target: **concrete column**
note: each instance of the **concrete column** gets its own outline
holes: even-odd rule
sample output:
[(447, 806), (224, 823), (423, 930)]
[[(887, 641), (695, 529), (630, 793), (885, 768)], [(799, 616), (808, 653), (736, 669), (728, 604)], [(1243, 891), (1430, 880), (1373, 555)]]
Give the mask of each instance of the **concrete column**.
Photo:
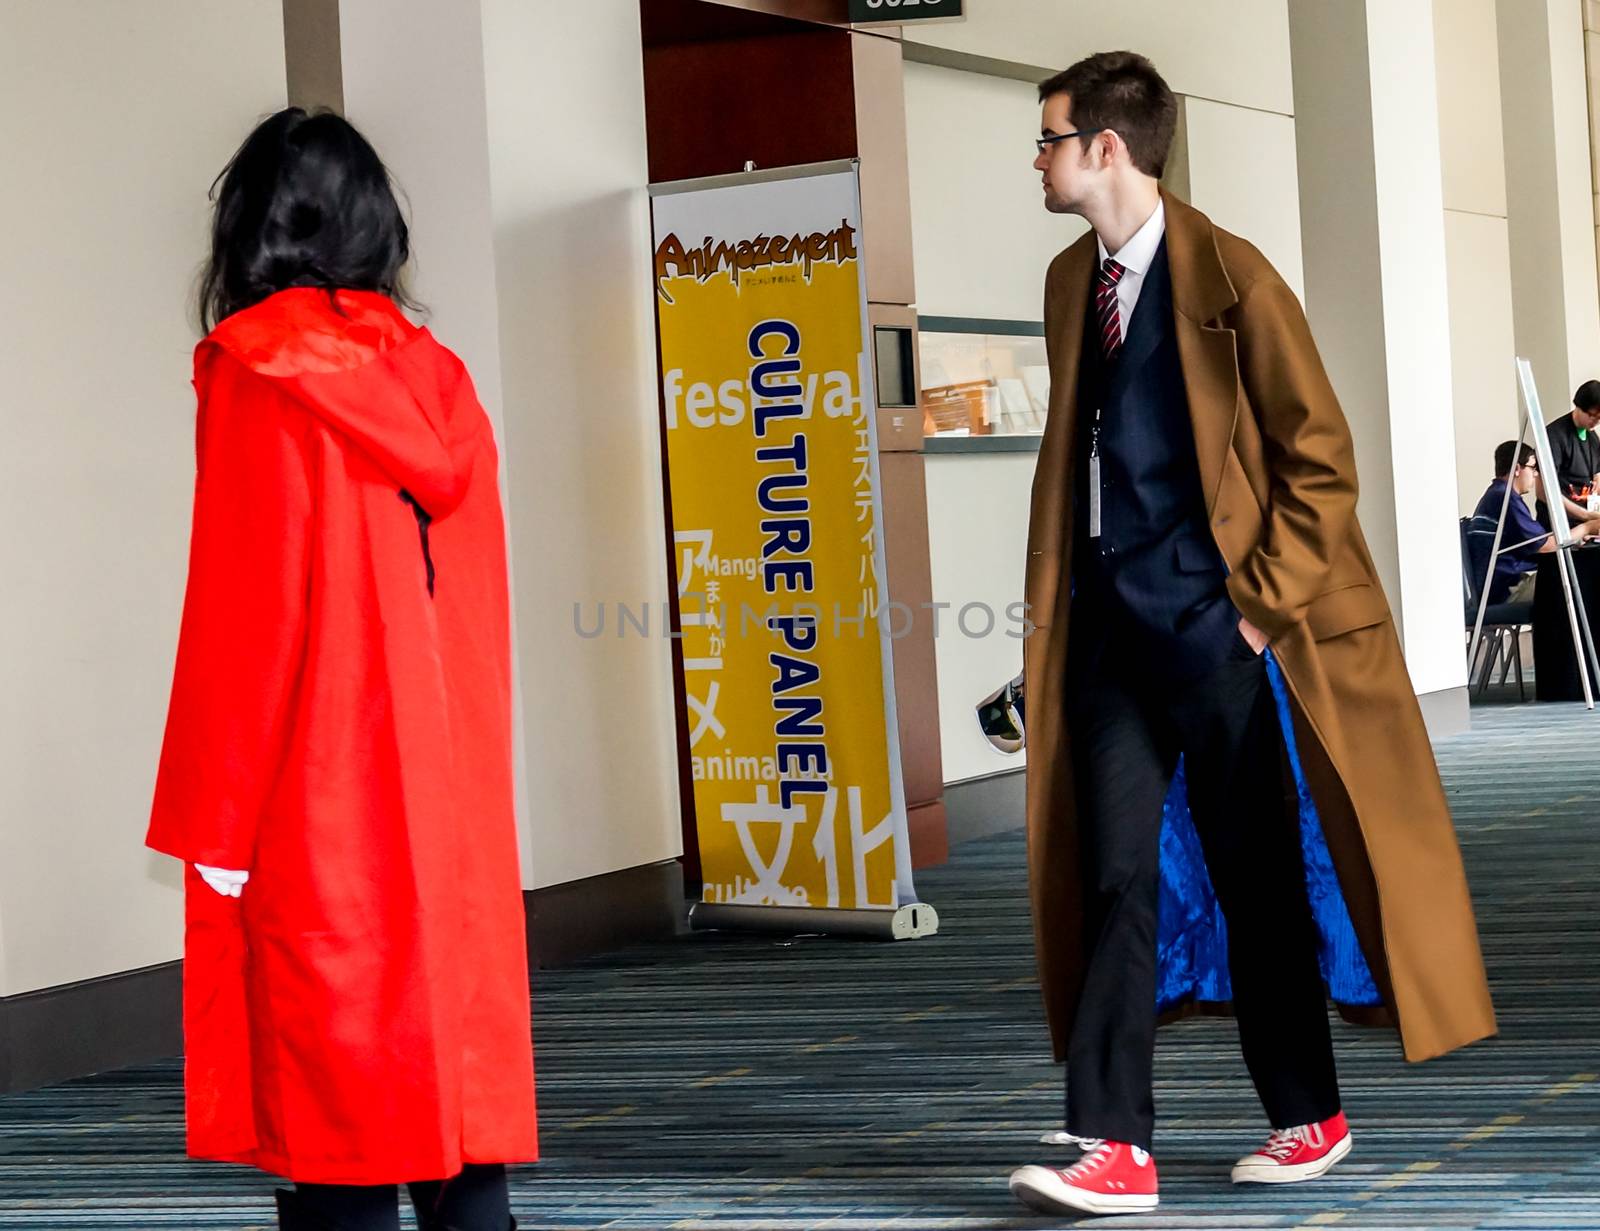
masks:
[(1592, 172), (1591, 187), (1594, 193), (1593, 204), (1596, 221), (1596, 240), (1597, 262), (1600, 262), (1600, 0), (1583, 0), (1583, 17), (1586, 77), (1588, 88), (1588, 107), (1591, 168)]
[(637, 609), (646, 602), (658, 617), (672, 592), (662, 492), (644, 94), (639, 0), (583, 0), (582, 4), (482, 0), (502, 363), (508, 423), (512, 537), (518, 553), (516, 602), (529, 777), (536, 791), (529, 821), (535, 890), (577, 882), (577, 886), (531, 904), (536, 959), (544, 961), (590, 931), (574, 919), (600, 913), (610, 934), (636, 930), (641, 911), (682, 913), (682, 879), (675, 861), (682, 847), (671, 646), (654, 623), (651, 636), (584, 638), (575, 632), (574, 606)]
[(1496, 0), (1433, 0), (1444, 189), (1444, 225), (1451, 306), (1458, 514), (1470, 516), (1489, 481), (1494, 448), (1514, 433), (1518, 409), (1504, 146), (1502, 138)]
[[(481, 1), (453, 0), (448, 6), (425, 0), (284, 0), (284, 31), (289, 98), (295, 105), (339, 110), (371, 140), (396, 179), (411, 230), (410, 288), (427, 309), (429, 327), (464, 359), (501, 444), (503, 497), (511, 507), (504, 474), (508, 449), (503, 401)], [(517, 811), (525, 884), (532, 884), (521, 690), (517, 687), (516, 740)]]
[(1467, 721), (1453, 462), (1452, 377), (1432, 8), (1429, 0), (1289, 0), (1296, 138), (1307, 316), (1354, 435), (1361, 485), (1360, 516), (1397, 621), (1415, 688), (1434, 731), (1461, 729)]
[(1594, 192), (1587, 99), (1589, 92), (1585, 60), (1585, 8), (1566, 0), (1497, 0), (1515, 337), (1518, 353), (1531, 359), (1547, 421), (1570, 407), (1571, 393), (1581, 381), (1600, 376), (1600, 289), (1597, 285)]
[(0, 192), (0, 350), (6, 447), (0, 459), (0, 515), (13, 530), (0, 552), (7, 593), (0, 610), (0, 1093), (177, 1054), (181, 1044), (177, 970), (183, 927), (182, 865), (141, 848), (167, 713), (186, 573), (195, 464), (190, 352), (197, 338), (189, 316), (194, 274), (209, 244), (207, 188), (258, 117), (285, 105), (281, 20), (276, 3), (174, 0), (133, 10), (97, 4), (11, 3), (0, 5), (0, 93), (6, 190)]

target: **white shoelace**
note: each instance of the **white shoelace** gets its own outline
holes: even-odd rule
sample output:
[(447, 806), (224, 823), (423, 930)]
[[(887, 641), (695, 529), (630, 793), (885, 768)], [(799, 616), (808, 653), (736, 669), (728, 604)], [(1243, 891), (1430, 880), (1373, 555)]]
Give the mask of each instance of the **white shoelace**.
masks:
[(1062, 1173), (1065, 1179), (1072, 1181), (1084, 1179), (1105, 1164), (1111, 1156), (1113, 1149), (1112, 1144), (1104, 1140), (1080, 1139), (1086, 1150), (1085, 1157)]
[(1293, 1155), (1299, 1146), (1306, 1145), (1315, 1148), (1320, 1145), (1322, 1136), (1319, 1125), (1303, 1125), (1287, 1129), (1273, 1131), (1260, 1153), (1281, 1162)]

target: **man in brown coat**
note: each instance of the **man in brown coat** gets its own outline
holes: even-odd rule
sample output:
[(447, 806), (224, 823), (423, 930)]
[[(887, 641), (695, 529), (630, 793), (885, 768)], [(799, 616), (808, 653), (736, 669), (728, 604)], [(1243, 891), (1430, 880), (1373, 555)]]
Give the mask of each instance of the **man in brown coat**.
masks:
[(1350, 435), (1295, 296), (1261, 254), (1158, 186), (1175, 128), (1176, 100), (1145, 58), (1119, 51), (1092, 56), (1040, 86), (1043, 122), (1037, 162), (1048, 210), (1084, 216), (1092, 230), (1055, 259), (1046, 278), (1045, 317), (1053, 400), (1033, 490), (1026, 585), (1034, 631), (1025, 644), (1029, 859), (1040, 976), (1058, 1059), (1067, 1060), (1067, 1130), (1087, 1143), (1083, 1160), (1068, 1168), (1024, 1167), (1011, 1176), (1012, 1192), (1034, 1208), (1104, 1213), (1152, 1209), (1157, 1201), (1151, 1088), (1157, 990), (1157, 911), (1163, 802), (1181, 754), (1193, 824), (1227, 932), (1227, 966), (1243, 1055), (1273, 1130), (1264, 1147), (1234, 1166), (1234, 1182), (1289, 1183), (1324, 1175), (1352, 1146), (1340, 1101), (1299, 824), (1265, 652), (1282, 672), (1298, 750), (1348, 917), (1379, 1015), (1399, 1027), (1407, 1059), (1421, 1060), (1494, 1033), (1494, 1021), (1459, 849), (1391, 617), (1355, 517), (1357, 488)]

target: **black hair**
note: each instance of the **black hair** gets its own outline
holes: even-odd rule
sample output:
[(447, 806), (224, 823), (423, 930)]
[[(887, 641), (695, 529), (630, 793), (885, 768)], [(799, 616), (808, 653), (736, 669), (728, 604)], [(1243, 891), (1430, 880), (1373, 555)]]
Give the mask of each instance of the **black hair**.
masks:
[[(1071, 96), (1071, 122), (1078, 131), (1113, 130), (1121, 137), (1137, 170), (1157, 179), (1163, 174), (1176, 129), (1178, 104), (1167, 83), (1147, 58), (1131, 51), (1112, 51), (1093, 54), (1038, 85), (1040, 103), (1061, 92)], [(1085, 149), (1090, 138), (1083, 138)]]
[(407, 306), (416, 307), (402, 285), (402, 271), (409, 257), (409, 234), (389, 172), (370, 143), (344, 117), (325, 111), (311, 113), (293, 106), (264, 119), (244, 141), (212, 186), (213, 213), (211, 252), (198, 284), (198, 320), (207, 333), (226, 317), (291, 286), (378, 291)]
[(1589, 380), (1580, 385), (1574, 394), (1573, 401), (1575, 408), (1591, 413), (1600, 408), (1600, 380)]
[(1530, 445), (1508, 440), (1499, 445), (1495, 451), (1495, 478), (1500, 479), (1509, 477), (1513, 468), (1513, 457), (1515, 457), (1517, 466), (1525, 465), (1534, 455), (1534, 448)]

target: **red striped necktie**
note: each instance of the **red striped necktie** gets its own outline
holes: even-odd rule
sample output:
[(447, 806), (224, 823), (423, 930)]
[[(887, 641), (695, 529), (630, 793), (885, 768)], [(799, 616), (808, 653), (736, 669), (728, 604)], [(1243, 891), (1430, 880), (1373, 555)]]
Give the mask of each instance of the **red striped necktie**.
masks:
[(1107, 361), (1115, 359), (1123, 344), (1123, 333), (1120, 317), (1117, 288), (1126, 268), (1108, 256), (1097, 274), (1096, 285), (1096, 309), (1103, 355)]

